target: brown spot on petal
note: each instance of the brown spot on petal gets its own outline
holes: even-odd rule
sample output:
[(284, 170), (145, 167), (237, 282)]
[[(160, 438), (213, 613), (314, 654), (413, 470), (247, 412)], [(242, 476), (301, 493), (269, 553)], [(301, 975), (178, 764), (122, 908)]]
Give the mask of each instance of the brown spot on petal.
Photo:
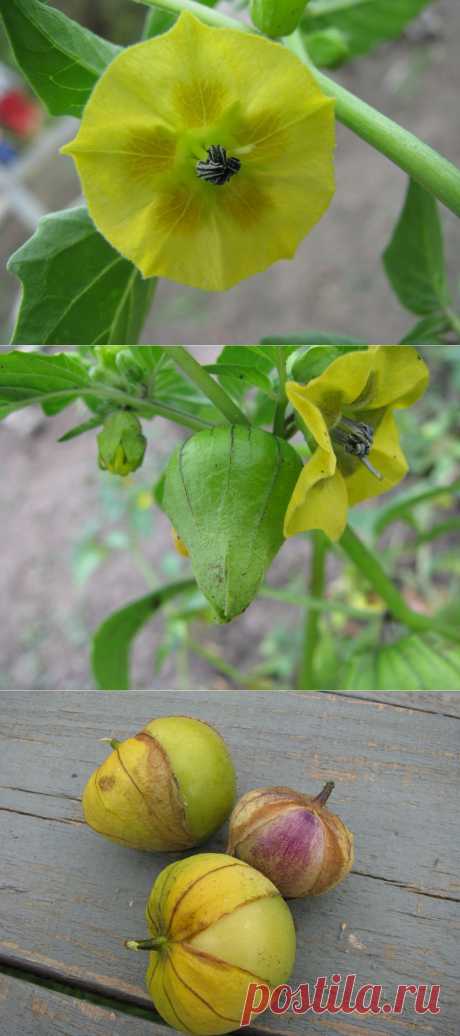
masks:
[(112, 776), (104, 776), (98, 779), (98, 785), (101, 791), (108, 791), (114, 786), (115, 782), (115, 778)]

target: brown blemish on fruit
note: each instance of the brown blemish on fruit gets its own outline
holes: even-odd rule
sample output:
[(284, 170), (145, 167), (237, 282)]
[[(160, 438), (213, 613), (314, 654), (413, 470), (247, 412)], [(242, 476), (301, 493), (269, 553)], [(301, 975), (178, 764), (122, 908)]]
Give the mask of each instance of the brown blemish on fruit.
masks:
[(98, 779), (98, 784), (99, 788), (103, 791), (107, 791), (111, 790), (115, 783), (115, 777), (111, 776), (104, 776)]

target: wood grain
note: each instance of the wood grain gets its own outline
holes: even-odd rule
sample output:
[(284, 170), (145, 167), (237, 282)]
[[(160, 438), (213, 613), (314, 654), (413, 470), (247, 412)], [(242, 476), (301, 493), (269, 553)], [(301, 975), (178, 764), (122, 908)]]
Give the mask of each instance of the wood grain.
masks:
[[(108, 750), (98, 739), (111, 735), (123, 738), (139, 730), (153, 715), (191, 714), (215, 724), (227, 740), (237, 767), (240, 794), (253, 787), (280, 783), (315, 792), (327, 778), (337, 781), (331, 804), (356, 834), (355, 871), (339, 888), (324, 896), (290, 903), (298, 931), (298, 953), (294, 982), (313, 982), (318, 975), (357, 973), (359, 983), (380, 981), (389, 1000), (400, 982), (442, 983), (442, 1015), (417, 1017), (408, 1009), (402, 1017), (310, 1016), (303, 1018), (261, 1016), (257, 1031), (298, 1034), (307, 1026), (313, 1036), (411, 1036), (452, 1036), (459, 1031), (457, 1018), (459, 959), (460, 840), (458, 831), (459, 721), (449, 716), (334, 694), (129, 692), (125, 694), (24, 692), (1, 695), (0, 818), (2, 853), (0, 865), (0, 951), (4, 962), (35, 968), (43, 974), (128, 1002), (149, 1005), (143, 985), (144, 959), (123, 949), (124, 937), (145, 937), (144, 903), (155, 876), (174, 854), (144, 854), (119, 847), (95, 835), (82, 821), (80, 798), (84, 782)], [(206, 848), (225, 850), (225, 829)]]
[(154, 1019), (147, 1020), (123, 1013), (114, 1008), (105, 1006), (64, 994), (6, 974), (0, 974), (0, 1006), (3, 1016), (8, 1018), (9, 1033), (17, 1033), (21, 1036), (47, 1036), (58, 1032), (66, 1036), (80, 1036), (84, 1033), (93, 1036), (165, 1036), (165, 1028), (157, 1024)]

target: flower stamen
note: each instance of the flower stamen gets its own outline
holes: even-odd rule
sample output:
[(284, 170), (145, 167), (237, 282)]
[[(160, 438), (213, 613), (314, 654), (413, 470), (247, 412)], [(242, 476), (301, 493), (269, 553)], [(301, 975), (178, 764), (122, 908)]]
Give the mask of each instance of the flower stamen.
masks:
[(239, 159), (228, 155), (226, 148), (220, 145), (212, 145), (207, 148), (208, 159), (198, 161), (195, 167), (196, 173), (199, 178), (215, 185), (223, 185), (241, 170), (241, 163)]
[(372, 464), (368, 459), (368, 455), (372, 448), (373, 444), (374, 432), (371, 426), (363, 422), (356, 422), (342, 415), (339, 422), (331, 431), (331, 437), (334, 442), (341, 446), (345, 451), (357, 457), (376, 479), (382, 480), (383, 476)]

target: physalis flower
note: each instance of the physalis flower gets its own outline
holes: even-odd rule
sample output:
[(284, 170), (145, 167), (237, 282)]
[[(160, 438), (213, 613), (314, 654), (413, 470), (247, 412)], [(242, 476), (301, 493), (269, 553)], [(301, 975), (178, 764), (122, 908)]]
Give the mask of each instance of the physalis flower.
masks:
[(61, 150), (74, 157), (93, 221), (102, 234), (147, 277), (160, 276), (205, 290), (225, 290), (283, 258), (292, 258), (300, 242), (324, 214), (333, 194), (334, 102), (322, 93), (308, 69), (282, 45), (243, 31), (209, 27), (188, 13), (183, 12), (171, 31), (126, 49), (110, 64), (91, 93), (77, 137)]
[(411, 406), (424, 392), (430, 379), (428, 369), (418, 352), (412, 346), (371, 346), (365, 351), (351, 352), (338, 358), (318, 377), (303, 385), (291, 381), (286, 384), (287, 397), (301, 417), (316, 444), (313, 454), (301, 472), (286, 512), (284, 530), (285, 537), (312, 529), (322, 529), (332, 541), (339, 539), (345, 529), (348, 508), (364, 500), (388, 491), (402, 479), (408, 470), (407, 462), (400, 446), (398, 430), (393, 413), (393, 409)]

